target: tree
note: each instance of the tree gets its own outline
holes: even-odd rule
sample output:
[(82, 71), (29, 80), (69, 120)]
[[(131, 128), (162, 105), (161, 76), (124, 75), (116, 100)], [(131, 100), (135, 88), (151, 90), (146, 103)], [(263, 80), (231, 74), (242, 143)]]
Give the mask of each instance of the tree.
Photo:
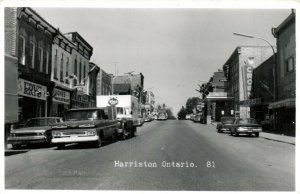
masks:
[(183, 105), (181, 109), (177, 114), (177, 116), (179, 120), (185, 119), (187, 114), (186, 110)]
[(200, 102), (200, 98), (196, 97), (191, 97), (193, 98), (189, 98), (186, 103), (186, 113), (189, 114), (193, 113), (193, 109), (196, 108), (196, 107), (199, 103)]

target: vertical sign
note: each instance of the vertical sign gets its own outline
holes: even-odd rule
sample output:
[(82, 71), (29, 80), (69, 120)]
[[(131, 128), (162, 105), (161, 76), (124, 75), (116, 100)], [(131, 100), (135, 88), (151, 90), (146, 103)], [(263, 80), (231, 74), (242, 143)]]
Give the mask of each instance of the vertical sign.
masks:
[(244, 91), (245, 99), (243, 100), (247, 100), (249, 99), (252, 87), (252, 81), (253, 83), (252, 79), (253, 71), (254, 67), (249, 65), (245, 65), (244, 68)]

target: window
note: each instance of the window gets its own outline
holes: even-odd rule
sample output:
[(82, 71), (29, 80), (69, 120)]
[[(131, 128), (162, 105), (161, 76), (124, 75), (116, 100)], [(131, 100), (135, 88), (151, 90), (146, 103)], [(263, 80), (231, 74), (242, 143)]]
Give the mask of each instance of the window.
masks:
[(49, 62), (49, 47), (46, 52), (46, 69), (45, 73), (48, 74)]
[(84, 85), (86, 82), (86, 65), (84, 61), (83, 72)]
[(79, 82), (81, 85), (82, 73), (82, 63), (80, 58), (79, 69)]
[[(65, 78), (66, 77), (70, 76), (69, 75), (69, 57), (67, 57), (66, 64)], [(67, 85), (69, 82), (67, 78), (66, 81)]]
[(18, 55), (19, 53), (19, 57), (18, 60), (19, 58), (19, 63), (22, 63), (20, 64), (25, 65), (25, 38), (24, 36), (20, 36), (19, 39), (19, 50)]
[(29, 67), (34, 68), (35, 54), (35, 47), (36, 49), (34, 38), (33, 36), (30, 37), (29, 50), (29, 57), (28, 61), (29, 63)]
[[(74, 75), (77, 76), (77, 57), (75, 54), (74, 67)], [(74, 85), (77, 85), (77, 81), (78, 80), (74, 79)]]
[(48, 61), (47, 53), (46, 49), (44, 49), (43, 56), (43, 68), (42, 72), (46, 73), (47, 69), (47, 59)]
[(63, 66), (64, 60), (63, 56), (64, 58), (63, 54), (63, 52), (61, 56), (60, 67), (60, 81), (63, 82), (63, 75), (64, 77), (63, 71)]
[(294, 58), (292, 57), (288, 57), (290, 58), (286, 59), (285, 64), (286, 73), (294, 71), (294, 67), (295, 69), (294, 64)]
[(58, 78), (57, 73), (57, 63), (58, 59), (57, 52), (57, 48), (55, 51), (54, 64), (54, 79), (58, 80), (56, 79), (58, 79), (57, 76)]
[(38, 68), (39, 66), (39, 71), (42, 72), (43, 62), (43, 48), (40, 46), (39, 45), (38, 52), (38, 66), (39, 64)]

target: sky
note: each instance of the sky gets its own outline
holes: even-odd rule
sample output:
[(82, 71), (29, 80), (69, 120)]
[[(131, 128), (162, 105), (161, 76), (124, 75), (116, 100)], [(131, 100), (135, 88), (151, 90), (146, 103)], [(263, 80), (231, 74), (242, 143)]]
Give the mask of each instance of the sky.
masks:
[(53, 26), (64, 33), (76, 31), (94, 48), (91, 60), (108, 73), (120, 75), (132, 71), (137, 74), (141, 72), (144, 76), (144, 89), (153, 91), (157, 104), (165, 103), (167, 107), (171, 107), (175, 116), (180, 108), (185, 105), (187, 98), (201, 95), (195, 90), (202, 81), (208, 81), (211, 76), (222, 67), (237, 46), (268, 46), (265, 42), (260, 40), (234, 36), (233, 32), (255, 35), (267, 39), (272, 45), (276, 45), (276, 41), (271, 32), (271, 27), (277, 27), (291, 13), (291, 9), (224, 9), (182, 8), (178, 9), (158, 8), (139, 8), (135, 9), (129, 8), (33, 8)]

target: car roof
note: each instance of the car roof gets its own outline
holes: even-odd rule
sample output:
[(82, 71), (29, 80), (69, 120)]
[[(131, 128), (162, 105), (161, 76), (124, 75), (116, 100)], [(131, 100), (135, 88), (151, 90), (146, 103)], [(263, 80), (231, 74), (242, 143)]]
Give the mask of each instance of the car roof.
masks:
[(102, 110), (105, 108), (92, 107), (94, 108), (77, 108), (66, 110), (69, 111), (73, 111), (86, 110)]
[(28, 118), (31, 119), (62, 119), (62, 117), (35, 117), (33, 118)]

